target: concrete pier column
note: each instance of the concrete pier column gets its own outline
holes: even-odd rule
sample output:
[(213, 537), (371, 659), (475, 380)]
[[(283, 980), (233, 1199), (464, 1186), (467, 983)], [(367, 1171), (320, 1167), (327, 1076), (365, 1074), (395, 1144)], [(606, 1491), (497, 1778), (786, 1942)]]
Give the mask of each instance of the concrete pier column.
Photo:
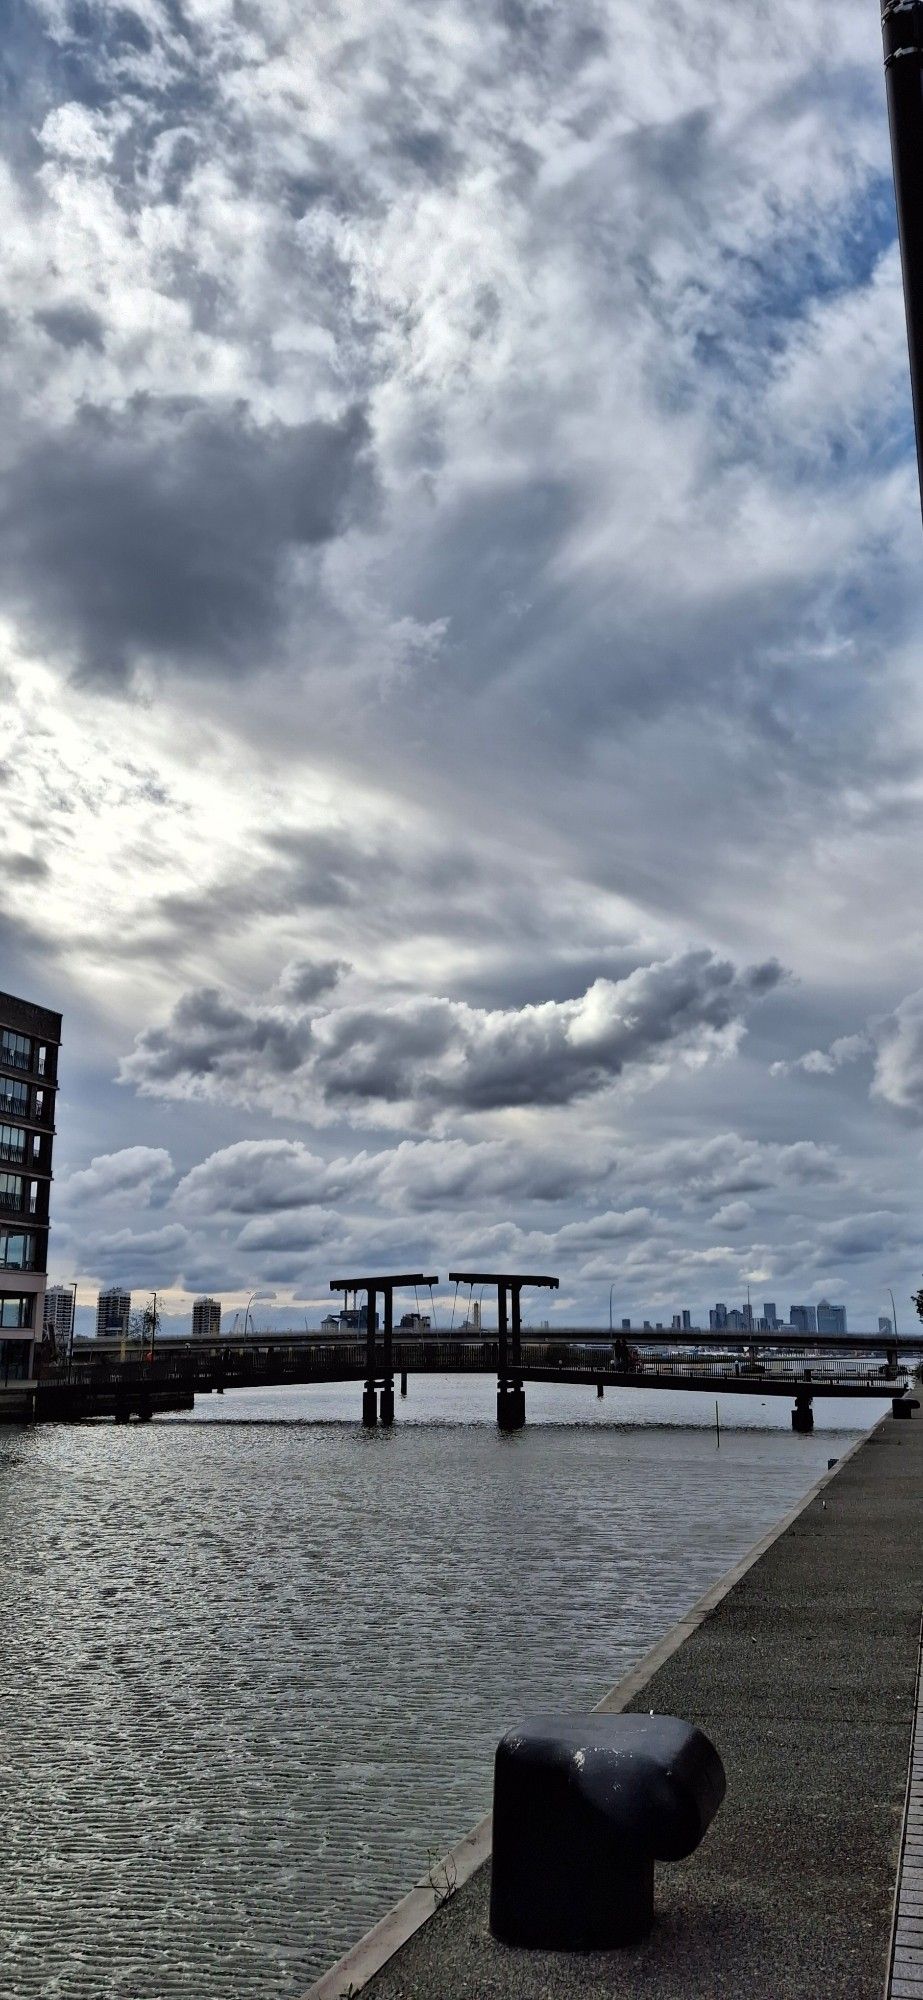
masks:
[(378, 1401), (376, 1389), (367, 1387), (363, 1390), (362, 1407), (362, 1422), (364, 1427), (371, 1428), (377, 1426), (378, 1416)]
[(525, 1394), (523, 1385), (501, 1380), (498, 1384), (497, 1405), (497, 1423), (502, 1432), (510, 1432), (523, 1428), (525, 1423)]
[(393, 1378), (390, 1382), (385, 1384), (380, 1391), (379, 1421), (382, 1426), (389, 1427), (394, 1424), (394, 1401)]
[(406, 1396), (408, 1392), (408, 1380), (406, 1370), (402, 1370), (400, 1376), (400, 1392), (401, 1396)]
[(596, 1384), (597, 1392), (597, 1398), (602, 1399), (604, 1395), (604, 1384), (600, 1379)]
[(810, 1395), (800, 1393), (796, 1395), (795, 1405), (792, 1411), (791, 1421), (793, 1431), (800, 1434), (810, 1434), (813, 1430), (813, 1416), (812, 1399)]

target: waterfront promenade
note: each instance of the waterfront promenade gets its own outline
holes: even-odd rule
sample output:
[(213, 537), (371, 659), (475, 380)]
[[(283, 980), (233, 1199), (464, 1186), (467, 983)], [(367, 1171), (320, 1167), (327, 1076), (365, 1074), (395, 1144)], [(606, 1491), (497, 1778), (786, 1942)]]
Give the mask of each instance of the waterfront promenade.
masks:
[[(923, 1572), (923, 1426), (918, 1412), (910, 1422), (885, 1418), (800, 1508), (722, 1583), (599, 1706), (674, 1713), (700, 1724), (715, 1742), (727, 1769), (728, 1798), (701, 1847), (687, 1862), (657, 1869), (657, 1920), (651, 1937), (635, 1950), (581, 1955), (515, 1952), (492, 1941), (487, 1927), (488, 1866), (467, 1870), (490, 1850), (487, 1821), (427, 1885), (312, 1989), (307, 2000), (327, 2000), (361, 1990), (376, 2000), (521, 2000), (605, 2000), (628, 1994), (662, 2000), (770, 1995), (789, 2000), (907, 2000), (923, 1991), (918, 1847), (919, 1797), (912, 1800), (904, 1861), (905, 1807), (918, 1682)], [(395, 1946), (457, 1877), (457, 1890), (395, 1951)], [(896, 1889), (903, 1880), (895, 1964), (892, 1958)]]

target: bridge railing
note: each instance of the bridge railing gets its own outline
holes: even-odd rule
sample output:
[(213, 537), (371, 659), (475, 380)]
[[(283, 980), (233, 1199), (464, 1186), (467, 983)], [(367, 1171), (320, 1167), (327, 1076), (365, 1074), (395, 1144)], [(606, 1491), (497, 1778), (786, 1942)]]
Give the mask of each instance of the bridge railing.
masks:
[[(540, 1339), (523, 1337), (520, 1353), (522, 1372), (630, 1382), (679, 1380), (729, 1386), (737, 1379), (750, 1385), (759, 1380), (881, 1385), (907, 1385), (911, 1369), (884, 1356), (884, 1345), (877, 1353), (803, 1349), (778, 1352), (702, 1354), (671, 1351), (667, 1341), (660, 1349), (581, 1339), (562, 1340), (557, 1334)], [(365, 1342), (298, 1340), (179, 1346), (177, 1342), (148, 1356), (137, 1351), (123, 1359), (111, 1352), (75, 1357), (71, 1366), (42, 1367), (41, 1379), (50, 1383), (67, 1381), (77, 1389), (107, 1390), (157, 1384), (187, 1388), (256, 1385), (270, 1377), (279, 1384), (364, 1377), (367, 1361)], [(498, 1339), (489, 1334), (472, 1338), (431, 1336), (393, 1339), (392, 1364), (395, 1371), (495, 1373), (499, 1363)], [(384, 1346), (376, 1345), (376, 1368), (384, 1371)]]

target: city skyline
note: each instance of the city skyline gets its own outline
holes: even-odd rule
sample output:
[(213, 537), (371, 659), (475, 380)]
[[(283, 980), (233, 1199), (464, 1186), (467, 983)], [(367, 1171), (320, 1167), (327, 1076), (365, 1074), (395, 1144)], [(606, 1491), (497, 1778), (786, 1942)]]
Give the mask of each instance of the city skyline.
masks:
[[(920, 1286), (917, 1192), (923, 1143), (923, 973), (915, 919), (921, 751), (919, 517), (878, 21), (860, 0), (837, 10), (837, 66), (826, 61), (826, 23), (801, 0), (779, 0), (771, 39), (721, 32), (701, 0), (680, 9), (666, 80), (656, 17), (583, 8), (494, 19), (483, 44), (454, 0), (421, 25), (404, 0), (388, 0), (358, 29), (257, 3), (263, 56), (237, 21), (202, 14), (193, 66), (183, 33), (157, 5), (136, 45), (111, 17), (11, 33), (5, 234), (8, 255), (3, 672), (8, 721), (3, 934), (7, 985), (67, 1015), (51, 1262), (85, 1307), (101, 1284), (153, 1288), (167, 1313), (210, 1290), (287, 1316), (318, 1309), (329, 1270), (372, 1249), (384, 1265), (487, 1257), (561, 1270), (553, 1317), (595, 1318), (614, 1277), (626, 1312), (667, 1320), (684, 1296), (831, 1297), (860, 1325)], [(280, 80), (293, 75), (327, 108), (324, 132)], [(380, 96), (396, 47), (407, 91)]]

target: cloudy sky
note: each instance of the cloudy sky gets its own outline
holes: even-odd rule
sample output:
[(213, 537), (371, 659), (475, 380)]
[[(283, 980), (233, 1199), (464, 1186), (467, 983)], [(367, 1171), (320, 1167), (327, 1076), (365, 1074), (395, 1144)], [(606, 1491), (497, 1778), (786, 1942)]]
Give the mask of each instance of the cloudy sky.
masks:
[(299, 1325), (341, 1270), (488, 1261), (559, 1273), (561, 1318), (632, 1317), (741, 1300), (841, 1299), (862, 1325), (919, 1284), (923, 1071), (923, 959), (919, 897), (923, 803), (923, 555), (876, 7), (771, 0), (740, 9), (676, 0), (668, 16), (635, 0), (136, 0), (12, 0), (3, 60), (0, 518), (3, 984), (65, 1013), (51, 1276), (159, 1288), (177, 1314), (201, 1288)]

